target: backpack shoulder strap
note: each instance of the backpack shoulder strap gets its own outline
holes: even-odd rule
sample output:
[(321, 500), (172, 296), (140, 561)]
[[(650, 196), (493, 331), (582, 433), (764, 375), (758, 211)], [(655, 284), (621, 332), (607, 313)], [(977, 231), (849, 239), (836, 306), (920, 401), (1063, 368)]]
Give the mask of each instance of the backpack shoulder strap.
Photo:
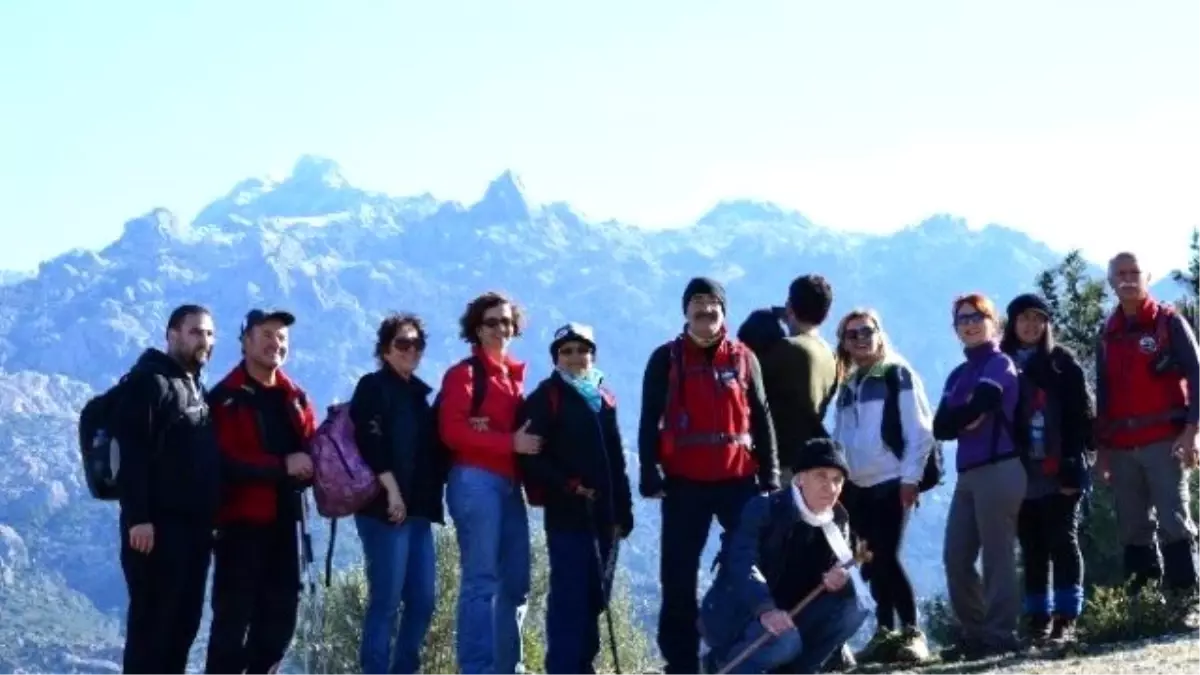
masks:
[(902, 456), (904, 447), (902, 425), (899, 407), (900, 381), (900, 376), (898, 368), (895, 364), (885, 364), (884, 369), (884, 378), (886, 390), (881, 421), (881, 438), (885, 444), (898, 458)]
[(677, 399), (681, 408), (684, 404), (682, 381), (684, 365), (683, 351), (680, 338), (674, 338), (668, 345), (668, 381), (666, 403), (664, 414), (669, 410), (672, 402)]
[(471, 369), (472, 381), (472, 391), (470, 409), (470, 415), (474, 417), (478, 416), (482, 408), (487, 392), (489, 378), (485, 366), (479, 357), (473, 355), (462, 362)]

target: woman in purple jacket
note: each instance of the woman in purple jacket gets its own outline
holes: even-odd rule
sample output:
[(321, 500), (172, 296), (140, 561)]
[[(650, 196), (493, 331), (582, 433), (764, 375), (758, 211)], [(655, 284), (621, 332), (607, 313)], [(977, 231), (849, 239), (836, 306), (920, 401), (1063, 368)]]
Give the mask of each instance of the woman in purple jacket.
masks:
[[(932, 427), (937, 440), (957, 441), (957, 482), (947, 518), (944, 557), (950, 605), (961, 627), (960, 641), (943, 658), (973, 658), (1016, 650), (1019, 645), (1015, 634), (1022, 604), (1015, 555), (1018, 516), (1027, 490), (1027, 476), (1013, 437), (1012, 422), (1019, 398), (1018, 372), (1012, 359), (999, 349), (1000, 325), (994, 304), (983, 295), (973, 294), (957, 298), (953, 305), (954, 326), (967, 358), (947, 378)], [(976, 571), (975, 562), (982, 552), (982, 579)]]

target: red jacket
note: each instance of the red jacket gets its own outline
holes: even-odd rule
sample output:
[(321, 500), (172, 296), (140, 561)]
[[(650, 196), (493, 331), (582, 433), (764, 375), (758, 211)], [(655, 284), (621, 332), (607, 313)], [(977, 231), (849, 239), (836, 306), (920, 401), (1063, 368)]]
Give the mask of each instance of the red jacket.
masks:
[(755, 476), (760, 465), (752, 453), (751, 422), (748, 383), (750, 377), (745, 345), (738, 341), (726, 339), (718, 346), (710, 364), (703, 349), (693, 341), (680, 337), (671, 344), (667, 403), (659, 438), (659, 459), (665, 474), (698, 481), (712, 481)]
[[(265, 385), (251, 381), (243, 363), (239, 363), (209, 394), (209, 404), (223, 464), (223, 484), (221, 504), (218, 514), (218, 525), (233, 522), (267, 524), (275, 522), (278, 504), (278, 488), (289, 484), (284, 456), (264, 449), (255, 409), (247, 399), (254, 395), (254, 388), (266, 389)], [(307, 452), (308, 443), (316, 431), (315, 412), (305, 393), (280, 370), (274, 387), (284, 389), (292, 422), (302, 442), (298, 450)]]
[(1148, 298), (1131, 324), (1119, 307), (1106, 323), (1102, 337), (1102, 370), (1104, 395), (1097, 421), (1098, 439), (1103, 446), (1115, 449), (1136, 448), (1174, 438), (1180, 433), (1188, 407), (1186, 379), (1177, 369), (1169, 369), (1162, 373), (1154, 373), (1154, 364), (1168, 348), (1169, 320), (1173, 313), (1172, 309)]
[(473, 384), (470, 364), (460, 363), (450, 368), (443, 377), (440, 407), (438, 417), (440, 439), (451, 451), (453, 464), (481, 468), (511, 479), (516, 479), (518, 475), (513, 439), (519, 407), (523, 400), (525, 364), (508, 357), (502, 363), (498, 362), (476, 347), (472, 352), (484, 363), (488, 376), (488, 387), (478, 415), (488, 420), (486, 430), (477, 430), (468, 422)]

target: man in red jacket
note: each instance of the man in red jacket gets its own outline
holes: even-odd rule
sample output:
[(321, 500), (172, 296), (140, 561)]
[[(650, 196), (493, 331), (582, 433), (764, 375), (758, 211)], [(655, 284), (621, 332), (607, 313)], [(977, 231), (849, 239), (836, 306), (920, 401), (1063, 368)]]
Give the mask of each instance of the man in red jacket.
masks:
[(1189, 512), (1186, 470), (1197, 465), (1197, 424), (1200, 419), (1200, 371), (1195, 336), (1185, 320), (1171, 306), (1154, 300), (1149, 294), (1146, 277), (1132, 253), (1120, 253), (1109, 264), (1109, 281), (1120, 303), (1103, 328), (1097, 352), (1097, 445), (1103, 451), (1102, 462), (1112, 486), (1127, 576), (1139, 582), (1163, 577), (1165, 588), (1194, 596), (1198, 587), (1195, 554), (1196, 527)]
[(288, 312), (255, 310), (248, 313), (241, 330), (243, 359), (210, 393), (209, 402), (222, 459), (222, 500), (218, 515), (218, 531), (215, 545), (211, 627), (206, 673), (267, 673), (278, 667), (295, 631), (301, 585), (296, 523), (303, 516), (301, 499), (313, 472), (306, 446), (315, 431), (315, 414), (304, 391), (280, 370), (287, 356), (288, 330), (296, 319)]
[(700, 560), (714, 517), (727, 533), (735, 528), (745, 505), (756, 494), (780, 488), (775, 436), (758, 360), (750, 349), (727, 334), (725, 292), (719, 281), (697, 277), (688, 283), (681, 302), (687, 323), (682, 333), (653, 352), (644, 373), (639, 438), (641, 472), (640, 491), (644, 497), (662, 500), (660, 577), (662, 597), (657, 639), (669, 673), (696, 673), (699, 667), (697, 587)]

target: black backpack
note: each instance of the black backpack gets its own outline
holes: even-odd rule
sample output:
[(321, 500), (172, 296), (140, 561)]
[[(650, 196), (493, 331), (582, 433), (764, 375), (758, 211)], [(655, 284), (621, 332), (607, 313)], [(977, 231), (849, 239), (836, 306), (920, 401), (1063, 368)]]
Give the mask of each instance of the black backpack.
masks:
[[(442, 393), (440, 389), (432, 404), (435, 451), (434, 455), (438, 462), (437, 473), (440, 482), (443, 486), (447, 481), (452, 464), (452, 453), (450, 449), (441, 439), (439, 418), (442, 399)], [(478, 416), (487, 393), (489, 378), (484, 365), (478, 357), (474, 355), (460, 361), (457, 365), (467, 364), (471, 370), (473, 383), (470, 410), (469, 414), (473, 417)]]
[[(884, 442), (898, 459), (902, 459), (905, 445), (899, 407), (900, 375), (898, 366), (892, 364), (885, 367), (884, 377), (887, 389), (882, 416), (881, 435)], [(919, 492), (925, 492), (939, 486), (944, 480), (944, 456), (942, 442), (935, 440), (925, 465), (923, 474), (918, 486)]]

